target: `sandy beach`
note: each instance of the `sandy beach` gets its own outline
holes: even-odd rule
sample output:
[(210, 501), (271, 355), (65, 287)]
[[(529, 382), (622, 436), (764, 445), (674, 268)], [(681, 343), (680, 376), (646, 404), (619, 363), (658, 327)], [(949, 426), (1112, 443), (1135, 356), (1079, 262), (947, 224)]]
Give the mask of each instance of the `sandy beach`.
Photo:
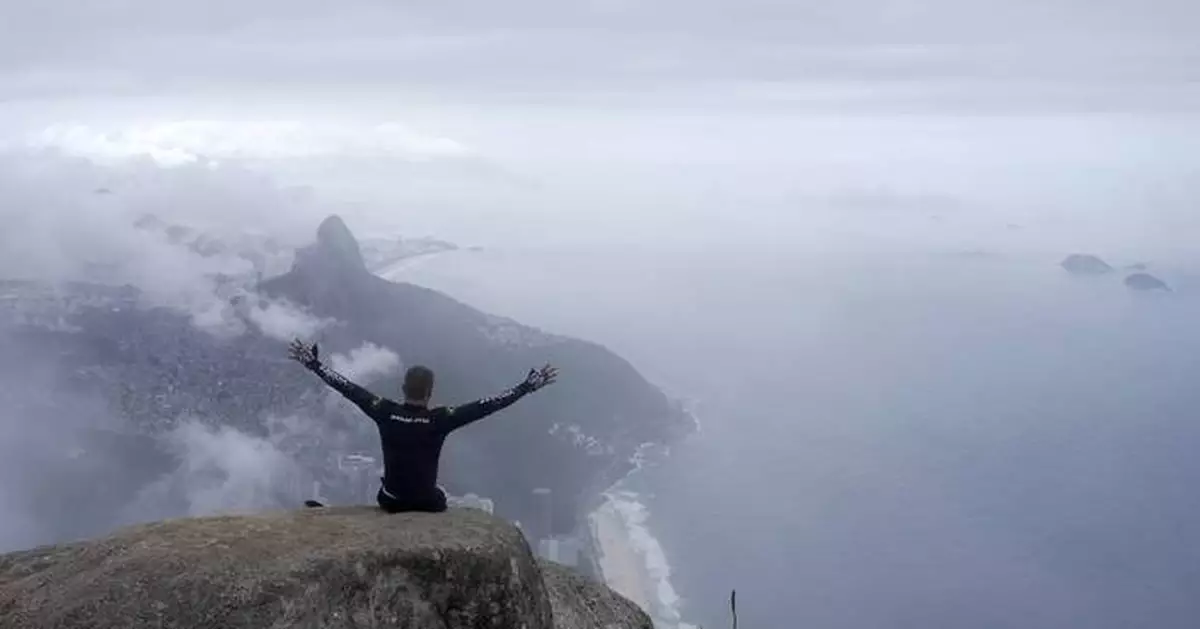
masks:
[(654, 589), (647, 578), (644, 561), (629, 539), (623, 520), (611, 503), (606, 503), (590, 516), (590, 523), (599, 555), (598, 560), (604, 579), (609, 586), (647, 611), (654, 610), (653, 595)]

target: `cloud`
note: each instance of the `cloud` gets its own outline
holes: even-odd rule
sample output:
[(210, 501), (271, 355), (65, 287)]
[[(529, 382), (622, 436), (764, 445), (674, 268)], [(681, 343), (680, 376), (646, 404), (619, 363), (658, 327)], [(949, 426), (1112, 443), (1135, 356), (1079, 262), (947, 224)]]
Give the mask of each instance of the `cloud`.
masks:
[(335, 354), (330, 359), (333, 368), (352, 380), (364, 380), (396, 371), (401, 367), (400, 357), (392, 350), (370, 343), (366, 343), (346, 354)]
[(263, 418), (264, 434), (251, 434), (226, 425), (211, 425), (186, 417), (160, 439), (178, 462), (173, 470), (143, 488), (123, 510), (123, 522), (142, 522), (182, 516), (201, 516), (225, 513), (245, 513), (278, 508), (293, 509), (305, 498), (311, 495), (323, 479), (313, 475), (312, 470), (326, 463), (327, 454), (353, 447), (357, 434), (304, 415), (269, 415)]
[(166, 167), (208, 162), (214, 160), (243, 160), (292, 159), (350, 155), (358, 157), (423, 161), (473, 157), (473, 150), (460, 142), (445, 137), (429, 136), (394, 121), (372, 125), (351, 123), (334, 124), (308, 121), (264, 120), (174, 120), (154, 123), (144, 123), (108, 129), (76, 123), (54, 125), (26, 134), (22, 144), (35, 149), (54, 149), (107, 164), (119, 164), (133, 158), (145, 156)]
[(137, 521), (155, 520), (183, 515), (198, 516), (226, 513), (245, 513), (273, 507), (290, 506), (303, 490), (306, 476), (292, 454), (280, 447), (278, 434), (267, 437), (250, 435), (228, 426), (211, 427), (196, 421), (184, 421), (164, 437), (164, 443), (179, 460), (179, 465), (174, 471), (145, 487), (126, 509), (126, 519)]
[[(492, 98), (514, 98), (543, 105), (547, 96), (589, 95), (592, 103), (619, 95), (689, 102), (698, 94), (734, 96), (739, 85), (765, 82), (820, 89), (821, 84), (873, 85), (854, 98), (892, 102), (917, 88), (928, 99), (977, 108), (1012, 100), (1044, 105), (1056, 98), (1077, 106), (1120, 96), (1146, 106), (1171, 107), (1169, 95), (1154, 93), (1167, 84), (1178, 98), (1194, 79), (1198, 49), (1191, 34), (1200, 9), (1185, 0), (1034, 1), (864, 0), (817, 4), (756, 0), (668, 0), (653, 3), (589, 0), (521, 0), (494, 7), (457, 1), (431, 4), (396, 3), (368, 0), (338, 4), (336, 10), (313, 2), (285, 3), (278, 0), (192, 5), (182, 2), (145, 0), (92, 6), (48, 0), (29, 7), (11, 1), (0, 16), (0, 73), (7, 67), (6, 89), (12, 97), (258, 92), (266, 80), (277, 93), (284, 89), (308, 100), (325, 99), (333, 88), (347, 102), (361, 99), (347, 94), (362, 85), (409, 103), (418, 98), (476, 104)], [(956, 102), (977, 92), (981, 78), (986, 101)], [(1149, 91), (1123, 95), (1120, 86), (1138, 85)]]
[(310, 339), (321, 329), (330, 323), (330, 320), (318, 319), (297, 306), (284, 300), (268, 300), (254, 305), (248, 312), (248, 318), (264, 335), (280, 341), (290, 341), (295, 338)]
[[(53, 152), (10, 152), (0, 155), (0, 195), (7, 201), (0, 208), (0, 262), (7, 278), (47, 282), (86, 281), (137, 287), (147, 305), (169, 307), (191, 315), (198, 327), (223, 333), (237, 333), (243, 326), (229, 300), (245, 292), (257, 269), (240, 249), (201, 251), (185, 242), (173, 242), (165, 231), (143, 227), (142, 219), (151, 214), (166, 224), (210, 226), (216, 238), (255, 228), (263, 230), (285, 249), (311, 239), (311, 230), (322, 213), (319, 207), (242, 168), (195, 164), (173, 169), (140, 162), (101, 166)], [(275, 338), (310, 335), (323, 324), (283, 302), (257, 302), (245, 313), (250, 322)]]

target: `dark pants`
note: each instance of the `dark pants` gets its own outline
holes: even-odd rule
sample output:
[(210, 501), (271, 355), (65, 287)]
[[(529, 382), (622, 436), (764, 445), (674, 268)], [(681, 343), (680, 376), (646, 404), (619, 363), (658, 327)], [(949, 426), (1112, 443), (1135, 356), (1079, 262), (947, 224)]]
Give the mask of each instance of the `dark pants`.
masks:
[(415, 512), (422, 512), (439, 513), (447, 510), (447, 501), (446, 496), (440, 488), (436, 488), (433, 495), (416, 499), (407, 497), (391, 495), (381, 487), (377, 495), (377, 501), (380, 508), (388, 513)]

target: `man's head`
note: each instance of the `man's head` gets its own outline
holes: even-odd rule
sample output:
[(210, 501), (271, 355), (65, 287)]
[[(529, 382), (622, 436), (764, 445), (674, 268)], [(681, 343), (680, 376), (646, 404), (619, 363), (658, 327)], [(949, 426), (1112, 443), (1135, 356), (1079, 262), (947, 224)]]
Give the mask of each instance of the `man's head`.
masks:
[(406, 402), (418, 404), (427, 404), (431, 397), (434, 383), (434, 374), (432, 370), (426, 367), (418, 365), (409, 368), (405, 374), (402, 390)]

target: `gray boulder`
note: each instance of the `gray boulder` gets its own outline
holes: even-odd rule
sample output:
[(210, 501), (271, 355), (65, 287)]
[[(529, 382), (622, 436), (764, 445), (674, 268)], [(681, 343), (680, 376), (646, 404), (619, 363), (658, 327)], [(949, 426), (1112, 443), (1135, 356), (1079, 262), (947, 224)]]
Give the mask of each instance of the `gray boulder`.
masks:
[[(650, 627), (643, 624), (588, 624), (588, 618), (604, 619), (636, 616), (629, 603), (597, 584), (571, 586), (563, 597), (551, 598), (542, 576), (543, 566), (536, 561), (519, 529), (478, 509), (455, 509), (443, 514), (387, 515), (374, 508), (360, 507), (173, 520), (123, 529), (103, 539), (45, 547), (0, 556), (0, 627), (7, 629), (133, 629), (150, 628), (197, 629), (331, 629), (371, 627), (439, 629), (476, 628), (549, 629), (553, 626), (552, 603), (565, 610), (595, 610), (591, 615), (564, 611), (565, 627)], [(564, 578), (551, 570), (551, 591), (560, 591)]]
[(648, 615), (635, 604), (609, 588), (577, 573), (568, 567), (550, 561), (540, 561), (544, 581), (550, 600), (556, 629), (655, 629)]

